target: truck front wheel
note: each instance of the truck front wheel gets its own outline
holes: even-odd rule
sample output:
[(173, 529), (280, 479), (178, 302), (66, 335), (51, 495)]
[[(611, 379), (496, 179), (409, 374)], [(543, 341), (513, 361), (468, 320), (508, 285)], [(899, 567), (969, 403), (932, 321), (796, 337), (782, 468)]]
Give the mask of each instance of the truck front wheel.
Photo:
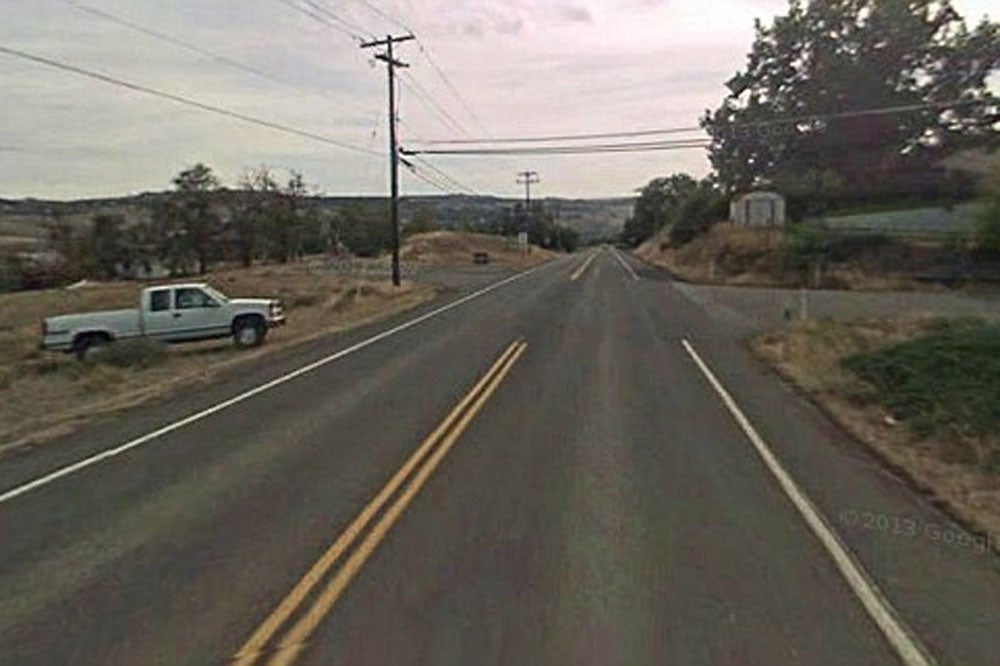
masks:
[(260, 318), (254, 317), (245, 317), (237, 320), (233, 326), (233, 337), (235, 345), (240, 348), (249, 348), (258, 346), (262, 343), (266, 335), (267, 329), (265, 324)]

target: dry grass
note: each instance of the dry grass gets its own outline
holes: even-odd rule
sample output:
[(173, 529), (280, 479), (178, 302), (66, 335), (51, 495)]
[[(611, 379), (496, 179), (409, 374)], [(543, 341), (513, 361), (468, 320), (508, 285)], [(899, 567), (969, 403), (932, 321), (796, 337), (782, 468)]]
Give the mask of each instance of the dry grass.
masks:
[(438, 231), (413, 235), (406, 242), (401, 252), (402, 260), (425, 264), (449, 266), (471, 265), (474, 252), (489, 252), (491, 264), (511, 267), (531, 267), (553, 259), (557, 253), (531, 245), (528, 253), (521, 252), (514, 240), (494, 235), (479, 234), (449, 231)]
[(941, 321), (928, 318), (914, 318), (896, 321), (865, 321), (848, 323), (827, 321), (797, 323), (786, 330), (765, 335), (753, 342), (754, 351), (809, 394), (843, 427), (857, 439), (865, 443), (892, 466), (910, 479), (924, 492), (964, 522), (988, 533), (1000, 535), (1000, 474), (986, 470), (971, 461), (955, 454), (956, 450), (995, 448), (1000, 442), (971, 441), (977, 438), (955, 432), (919, 435), (911, 428), (895, 420), (878, 402), (872, 388), (842, 367), (841, 360), (852, 355), (877, 351), (925, 335), (941, 326)]
[[(707, 233), (680, 247), (671, 246), (664, 235), (658, 235), (636, 248), (635, 254), (648, 262), (662, 266), (681, 279), (695, 283), (746, 286), (797, 287), (803, 285), (803, 277), (798, 271), (787, 268), (783, 259), (783, 231), (775, 229), (751, 229), (726, 223), (716, 225)], [(858, 290), (884, 290), (917, 288), (919, 284), (903, 276), (885, 270), (884, 266), (874, 265), (868, 257), (859, 257), (858, 261), (831, 266), (823, 272), (819, 287)]]
[(228, 339), (172, 346), (164, 363), (144, 369), (129, 369), (80, 363), (69, 355), (38, 351), (39, 321), (44, 316), (77, 311), (133, 307), (142, 285), (131, 283), (102, 283), (71, 290), (51, 290), (0, 295), (0, 404), (0, 449), (46, 439), (49, 435), (63, 433), (86, 418), (130, 407), (183, 386), (209, 382), (220, 370), (337, 330), (347, 329), (412, 307), (433, 297), (433, 288), (406, 283), (397, 290), (387, 283), (344, 277), (323, 269), (318, 261), (211, 273), (205, 280), (231, 297), (278, 297), (284, 301), (289, 324), (270, 332), (265, 346), (254, 350), (235, 350)]

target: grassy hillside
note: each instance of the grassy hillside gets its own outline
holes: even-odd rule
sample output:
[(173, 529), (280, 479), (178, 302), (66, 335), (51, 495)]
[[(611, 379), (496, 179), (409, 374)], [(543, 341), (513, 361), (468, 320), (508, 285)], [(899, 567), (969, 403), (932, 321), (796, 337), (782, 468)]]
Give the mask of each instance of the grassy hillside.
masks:
[(681, 279), (699, 283), (717, 284), (845, 289), (878, 289), (911, 288), (923, 282), (946, 281), (964, 274), (968, 280), (988, 280), (998, 269), (991, 263), (973, 259), (969, 248), (946, 241), (838, 231), (823, 232), (814, 238), (804, 235), (787, 234), (780, 230), (752, 229), (721, 224), (682, 247), (672, 246), (663, 234), (655, 236), (635, 250), (635, 254), (646, 261), (666, 268)]
[(491, 263), (509, 266), (531, 266), (550, 260), (556, 256), (555, 252), (532, 246), (527, 253), (523, 252), (509, 239), (493, 235), (445, 231), (439, 231), (411, 236), (401, 249), (401, 258), (406, 261), (439, 265), (470, 265), (474, 253), (485, 252), (489, 254)]

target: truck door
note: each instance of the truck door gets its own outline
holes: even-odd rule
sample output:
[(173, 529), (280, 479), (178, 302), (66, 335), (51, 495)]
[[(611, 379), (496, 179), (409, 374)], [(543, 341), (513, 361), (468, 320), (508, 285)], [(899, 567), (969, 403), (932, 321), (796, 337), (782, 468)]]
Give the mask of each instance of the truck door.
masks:
[(175, 331), (178, 339), (201, 339), (229, 335), (230, 322), (226, 313), (218, 302), (202, 289), (190, 287), (182, 287), (175, 290), (174, 316), (175, 320)]
[(153, 289), (147, 292), (142, 305), (142, 315), (143, 331), (145, 335), (162, 339), (172, 339), (172, 333), (177, 327), (175, 320), (173, 308), (173, 290), (169, 288)]

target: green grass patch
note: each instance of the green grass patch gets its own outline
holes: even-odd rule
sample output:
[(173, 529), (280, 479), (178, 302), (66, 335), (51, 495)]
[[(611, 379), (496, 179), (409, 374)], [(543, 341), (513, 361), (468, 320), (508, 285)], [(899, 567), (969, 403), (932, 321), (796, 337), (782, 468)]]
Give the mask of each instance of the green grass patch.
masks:
[(927, 335), (880, 350), (849, 356), (842, 361), (842, 365), (873, 386), (875, 396), (895, 417), (907, 423), (921, 436), (956, 431), (967, 435), (992, 438), (1000, 434), (1000, 326), (973, 321), (958, 321), (951, 323), (939, 323)]

